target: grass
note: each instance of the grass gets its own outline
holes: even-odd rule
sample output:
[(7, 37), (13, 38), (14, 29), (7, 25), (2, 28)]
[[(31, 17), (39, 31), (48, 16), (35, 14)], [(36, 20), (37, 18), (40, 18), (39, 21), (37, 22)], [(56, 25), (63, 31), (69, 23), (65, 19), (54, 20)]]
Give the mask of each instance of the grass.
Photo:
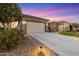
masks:
[(59, 32), (59, 34), (63, 35), (70, 36), (74, 37), (79, 38), (79, 34), (76, 34), (68, 32)]

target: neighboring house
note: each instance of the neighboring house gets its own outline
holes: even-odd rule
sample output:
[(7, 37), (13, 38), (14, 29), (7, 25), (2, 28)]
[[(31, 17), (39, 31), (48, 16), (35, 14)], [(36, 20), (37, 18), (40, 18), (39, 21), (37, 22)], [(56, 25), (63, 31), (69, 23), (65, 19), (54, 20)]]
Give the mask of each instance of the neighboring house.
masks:
[(65, 21), (61, 21), (59, 22), (58, 23), (58, 29), (59, 33), (61, 31), (70, 31), (70, 23), (69, 23)]
[(23, 15), (23, 19), (21, 25), (20, 23), (20, 27), (24, 32), (28, 33), (39, 32), (45, 32), (47, 30), (46, 25), (49, 20), (38, 17), (33, 16), (29, 15)]
[(47, 25), (50, 25), (48, 27), (50, 32), (58, 32), (65, 31), (69, 31), (70, 29), (70, 23), (69, 23), (65, 21), (54, 22), (56, 21), (52, 22), (51, 22)]
[(72, 29), (74, 32), (79, 32), (79, 23), (71, 23)]
[(48, 24), (49, 32), (57, 32), (58, 30), (58, 23), (56, 22), (51, 22), (49, 23)]

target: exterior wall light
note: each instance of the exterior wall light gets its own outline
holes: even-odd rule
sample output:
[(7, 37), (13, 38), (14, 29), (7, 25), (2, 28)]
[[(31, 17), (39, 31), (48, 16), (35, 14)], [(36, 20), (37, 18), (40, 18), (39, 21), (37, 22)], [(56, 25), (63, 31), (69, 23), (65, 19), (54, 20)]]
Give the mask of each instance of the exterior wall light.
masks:
[(22, 24), (26, 24), (26, 21), (22, 21)]

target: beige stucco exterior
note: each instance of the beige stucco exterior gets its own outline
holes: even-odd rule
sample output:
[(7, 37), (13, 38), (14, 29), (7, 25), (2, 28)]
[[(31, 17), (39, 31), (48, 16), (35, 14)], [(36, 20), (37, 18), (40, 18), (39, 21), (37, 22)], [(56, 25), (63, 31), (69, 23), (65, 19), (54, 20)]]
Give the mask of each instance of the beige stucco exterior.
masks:
[(49, 20), (38, 17), (33, 16), (29, 15), (24, 15), (23, 18), (22, 23), (20, 23), (20, 28), (26, 33), (41, 32), (45, 32), (46, 30), (46, 25)]
[(65, 23), (58, 25), (58, 29), (59, 33), (61, 31), (69, 31), (70, 28), (68, 23)]
[(58, 32), (64, 31), (64, 25), (58, 25)]
[(47, 25), (49, 25), (49, 31), (52, 32), (58, 32), (65, 31), (69, 31), (70, 29), (70, 23), (69, 23), (65, 21), (61, 21), (59, 22), (51, 22)]

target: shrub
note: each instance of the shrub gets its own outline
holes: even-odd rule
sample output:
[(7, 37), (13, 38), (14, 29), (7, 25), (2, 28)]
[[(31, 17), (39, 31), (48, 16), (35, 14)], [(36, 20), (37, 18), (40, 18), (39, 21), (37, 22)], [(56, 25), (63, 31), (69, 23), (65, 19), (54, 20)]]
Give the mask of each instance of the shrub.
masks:
[(7, 51), (7, 50), (11, 50), (15, 48), (17, 48), (18, 45), (22, 44), (24, 39), (25, 39), (24, 36), (20, 30), (16, 29), (6, 30), (7, 29), (3, 30), (0, 30), (0, 50)]

